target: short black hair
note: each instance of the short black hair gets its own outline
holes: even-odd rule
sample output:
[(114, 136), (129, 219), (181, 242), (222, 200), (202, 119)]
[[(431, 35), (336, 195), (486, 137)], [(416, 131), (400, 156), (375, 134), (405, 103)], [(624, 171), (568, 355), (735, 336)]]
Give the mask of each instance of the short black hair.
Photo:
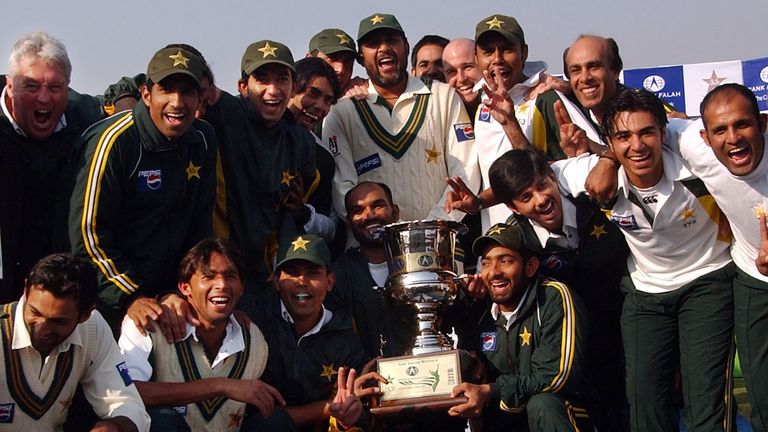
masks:
[[(607, 63), (610, 70), (618, 74), (623, 68), (623, 62), (620, 56), (618, 44), (613, 38), (610, 37), (604, 38), (608, 47), (608, 56)], [(569, 47), (564, 50), (562, 58), (563, 64), (563, 73), (566, 78), (569, 78), (568, 65), (566, 60), (570, 47)], [(602, 38), (599, 36), (587, 34), (582, 34), (577, 38), (575, 42), (586, 37), (593, 37)]]
[(613, 136), (616, 131), (616, 117), (623, 112), (637, 112), (641, 111), (650, 113), (655, 118), (658, 127), (664, 127), (667, 123), (667, 117), (663, 102), (656, 96), (652, 93), (644, 89), (631, 89), (627, 88), (619, 92), (617, 96), (610, 102), (603, 117), (602, 126), (606, 134), (609, 138)]
[(368, 181), (361, 181), (346, 193), (344, 198), (345, 210), (349, 213), (350, 204), (349, 199), (350, 195), (359, 188), (365, 185), (372, 185), (380, 187), (384, 192), (390, 205), (393, 206), (395, 205), (391, 189), (384, 183)]
[(35, 264), (25, 282), (25, 292), (27, 296), (31, 287), (36, 287), (51, 293), (55, 298), (71, 298), (77, 302), (78, 311), (81, 315), (89, 312), (94, 306), (97, 298), (98, 284), (96, 270), (92, 263), (83, 259), (64, 253), (58, 253), (44, 257)]
[(428, 45), (434, 45), (439, 46), (444, 49), (447, 44), (450, 43), (448, 39), (438, 35), (426, 35), (421, 39), (417, 42), (412, 51), (411, 56), (411, 62), (412, 68), (416, 67), (417, 58), (417, 54), (422, 47)]
[(243, 277), (244, 263), (241, 255), (238, 249), (233, 243), (226, 239), (218, 238), (207, 238), (199, 242), (188, 251), (181, 260), (179, 266), (179, 274), (178, 278), (179, 282), (189, 283), (196, 271), (200, 270), (203, 274), (210, 269), (210, 264), (211, 258), (214, 253), (220, 254), (233, 264), (241, 278)]
[(296, 73), (296, 79), (297, 94), (302, 93), (306, 91), (311, 81), (316, 77), (323, 77), (327, 79), (331, 85), (334, 97), (334, 104), (342, 95), (342, 91), (338, 80), (332, 67), (324, 60), (317, 57), (308, 57), (300, 60), (295, 63)]
[(700, 108), (699, 110), (705, 131), (707, 128), (705, 117), (705, 112), (714, 99), (718, 97), (719, 95), (731, 92), (742, 96), (749, 102), (751, 109), (750, 109), (756, 121), (760, 122), (760, 110), (754, 94), (750, 89), (743, 85), (734, 83), (726, 83), (715, 88), (706, 95), (700, 104)]
[(489, 170), (489, 181), (495, 197), (504, 204), (511, 204), (513, 200), (540, 178), (554, 175), (547, 158), (540, 152), (534, 149), (522, 150), (513, 149), (508, 151), (494, 161)]

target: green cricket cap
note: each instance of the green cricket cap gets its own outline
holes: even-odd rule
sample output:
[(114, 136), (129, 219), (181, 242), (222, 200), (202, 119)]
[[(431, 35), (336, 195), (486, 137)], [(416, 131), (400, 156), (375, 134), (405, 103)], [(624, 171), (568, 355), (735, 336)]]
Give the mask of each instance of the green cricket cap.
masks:
[(325, 54), (332, 54), (344, 51), (348, 51), (357, 54), (355, 42), (351, 37), (351, 36), (342, 30), (334, 28), (329, 29), (325, 29), (314, 35), (309, 42), (309, 51), (317, 51), (322, 52)]
[(249, 75), (258, 68), (266, 64), (275, 63), (287, 66), (291, 71), (295, 72), (295, 65), (292, 53), (286, 45), (272, 40), (262, 40), (251, 44), (247, 47), (242, 57), (241, 64), (241, 71)]
[(323, 239), (315, 235), (307, 234), (302, 234), (291, 241), (287, 241), (279, 246), (279, 259), (278, 263), (275, 267), (275, 272), (285, 263), (296, 260), (304, 260), (322, 266), (331, 266), (331, 255), (328, 247)]
[(390, 14), (376, 13), (360, 21), (357, 39), (358, 44), (360, 44), (361, 40), (368, 34), (373, 31), (381, 29), (393, 29), (403, 34), (405, 34), (400, 24), (395, 16)]
[(174, 74), (183, 74), (189, 76), (194, 79), (199, 86), (201, 82), (205, 65), (202, 58), (186, 50), (178, 48), (165, 48), (156, 52), (148, 64), (146, 76), (153, 82), (158, 83), (167, 77)]
[(512, 224), (498, 223), (488, 229), (485, 235), (477, 238), (473, 243), (472, 250), (476, 256), (481, 256), (490, 245), (499, 245), (518, 252), (529, 251), (521, 227), (516, 223)]
[(517, 20), (514, 17), (502, 15), (493, 15), (482, 20), (476, 25), (475, 40), (476, 41), (483, 35), (490, 32), (495, 32), (500, 34), (512, 43), (525, 43), (524, 32)]

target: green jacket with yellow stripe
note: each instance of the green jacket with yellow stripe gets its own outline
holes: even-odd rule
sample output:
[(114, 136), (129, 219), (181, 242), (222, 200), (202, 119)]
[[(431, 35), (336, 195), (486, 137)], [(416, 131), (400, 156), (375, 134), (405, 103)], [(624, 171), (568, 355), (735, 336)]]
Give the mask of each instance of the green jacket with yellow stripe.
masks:
[(493, 317), (490, 308), (480, 321), (477, 347), (481, 357), (486, 360), (491, 386), (491, 396), (490, 405), (509, 412), (522, 412), (531, 396), (544, 392), (558, 393), (566, 400), (579, 399), (583, 385), (582, 375), (587, 323), (581, 300), (565, 285), (552, 279), (538, 278), (531, 282), (516, 316), (506, 331)]
[(144, 103), (138, 103), (132, 112), (121, 112), (94, 125), (83, 134), (84, 150), (70, 203), (70, 238), (73, 253), (92, 260), (99, 270), (100, 309), (112, 326), (118, 325), (127, 302), (136, 294), (151, 296), (176, 287), (178, 261), (190, 247), (212, 233), (212, 219), (216, 182), (216, 141), (212, 128), (205, 122), (196, 119), (182, 138), (170, 142), (155, 126)]

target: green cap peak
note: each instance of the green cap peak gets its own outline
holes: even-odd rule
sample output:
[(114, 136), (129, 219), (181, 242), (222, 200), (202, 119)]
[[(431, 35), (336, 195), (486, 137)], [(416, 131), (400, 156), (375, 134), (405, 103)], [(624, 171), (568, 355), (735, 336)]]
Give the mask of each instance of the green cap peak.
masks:
[(147, 68), (147, 78), (153, 82), (158, 83), (167, 77), (174, 74), (183, 74), (189, 76), (194, 79), (199, 86), (201, 82), (205, 66), (202, 58), (186, 50), (179, 48), (165, 48), (156, 52), (150, 61)]
[(512, 43), (525, 43), (524, 32), (517, 20), (514, 17), (502, 15), (493, 15), (482, 20), (476, 25), (475, 38), (476, 43), (480, 37), (485, 34), (491, 32), (495, 32), (500, 34)]
[(392, 29), (400, 32), (404, 34), (404, 32), (400, 24), (395, 16), (390, 14), (377, 13), (361, 20), (359, 27), (357, 41), (359, 45), (361, 41), (367, 34), (373, 31), (381, 29)]
[(267, 64), (274, 63), (285, 65), (295, 73), (295, 66), (292, 53), (286, 45), (272, 40), (262, 40), (251, 44), (246, 48), (241, 61), (241, 71), (249, 75), (254, 71), (260, 67)]
[(299, 260), (304, 260), (322, 266), (331, 266), (331, 255), (327, 245), (323, 239), (315, 235), (307, 234), (303, 234), (290, 241), (286, 241), (280, 245), (279, 255), (279, 261), (275, 268), (276, 271), (284, 264), (290, 261)]

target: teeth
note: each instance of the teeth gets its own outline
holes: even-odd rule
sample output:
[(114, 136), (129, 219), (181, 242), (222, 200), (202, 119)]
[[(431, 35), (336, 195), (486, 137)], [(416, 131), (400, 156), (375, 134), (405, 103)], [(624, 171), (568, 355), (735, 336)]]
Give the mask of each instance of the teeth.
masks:
[(302, 114), (303, 114), (313, 120), (318, 120), (319, 118), (318, 116), (310, 113), (305, 110), (302, 110)]
[(263, 100), (264, 104), (269, 105), (278, 105), (280, 104), (280, 100)]
[(36, 113), (41, 114), (47, 114), (51, 112), (50, 110), (36, 110)]
[(304, 301), (309, 299), (311, 297), (310, 294), (306, 293), (300, 293), (293, 296), (300, 301)]
[(635, 162), (640, 162), (650, 158), (650, 155), (646, 155), (642, 156), (638, 156), (630, 157), (629, 159)]
[(169, 117), (176, 118), (183, 118), (184, 116), (183, 114), (171, 113), (170, 113), (165, 114)]
[(745, 148), (737, 148), (732, 150), (731, 150), (727, 153), (730, 155), (731, 155), (742, 152), (743, 151), (747, 149)]
[(589, 96), (598, 91), (596, 87), (590, 87), (588, 88), (584, 88), (581, 90), (583, 94)]
[(218, 305), (219, 304), (224, 304), (228, 302), (229, 300), (229, 298), (228, 297), (224, 297), (218, 296), (220, 297), (213, 297), (209, 300), (213, 303)]

